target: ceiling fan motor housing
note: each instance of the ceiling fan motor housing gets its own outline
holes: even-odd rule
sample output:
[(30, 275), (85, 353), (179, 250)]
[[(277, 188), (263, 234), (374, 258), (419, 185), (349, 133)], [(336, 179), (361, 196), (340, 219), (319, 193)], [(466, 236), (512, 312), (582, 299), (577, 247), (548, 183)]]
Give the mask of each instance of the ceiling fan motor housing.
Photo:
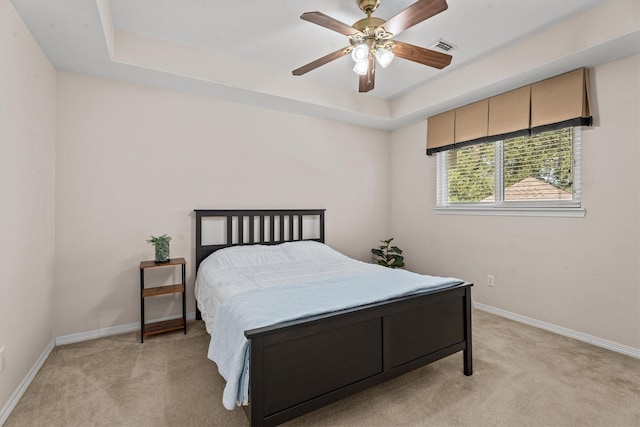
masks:
[(353, 28), (361, 32), (366, 32), (367, 29), (373, 30), (386, 22), (382, 19), (374, 17), (368, 17), (359, 20), (352, 25)]
[(369, 15), (373, 13), (378, 7), (380, 3), (380, 0), (356, 0), (356, 2), (358, 6), (365, 14)]

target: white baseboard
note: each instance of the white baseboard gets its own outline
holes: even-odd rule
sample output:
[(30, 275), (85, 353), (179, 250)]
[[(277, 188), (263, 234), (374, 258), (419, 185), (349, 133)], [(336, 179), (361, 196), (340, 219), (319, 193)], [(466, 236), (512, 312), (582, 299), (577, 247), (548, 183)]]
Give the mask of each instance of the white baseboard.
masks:
[(636, 358), (640, 359), (640, 349), (624, 345), (611, 341), (549, 323), (541, 321), (491, 306), (473, 301), (474, 308), (484, 311), (519, 322), (584, 342), (616, 352)]
[(0, 412), (0, 426), (4, 425), (4, 424), (14, 408), (48, 357), (55, 346), (55, 341), (53, 338), (48, 344), (43, 352), (29, 371), (23, 380), (19, 385)]
[[(141, 324), (137, 322), (128, 324), (91, 331), (72, 334), (56, 337), (52, 339), (18, 387), (0, 412), (0, 427), (3, 425), (22, 396), (50, 354), (54, 347), (62, 345), (80, 342), (103, 337), (139, 330)], [(161, 321), (179, 318), (180, 315), (151, 320), (152, 321)], [(187, 313), (187, 320), (195, 320), (195, 312)]]
[[(128, 324), (105, 328), (97, 330), (84, 332), (55, 337), (55, 342), (56, 346), (70, 344), (120, 334), (140, 330), (140, 322), (137, 322)], [(176, 316), (172, 316), (150, 320), (146, 322), (152, 322), (169, 320), (181, 317), (180, 314)], [(195, 320), (195, 312), (187, 313), (187, 320)]]

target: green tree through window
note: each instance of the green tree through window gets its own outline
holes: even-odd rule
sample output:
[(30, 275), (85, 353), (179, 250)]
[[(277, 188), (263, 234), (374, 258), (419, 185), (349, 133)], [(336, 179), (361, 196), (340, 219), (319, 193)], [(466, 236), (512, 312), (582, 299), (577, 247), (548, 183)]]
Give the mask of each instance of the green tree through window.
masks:
[(473, 203), (494, 204), (496, 200), (496, 192), (504, 189), (497, 199), (504, 201), (547, 201), (572, 200), (573, 186), (573, 155), (574, 129), (570, 127), (542, 133), (532, 136), (519, 137), (493, 143), (483, 143), (438, 154), (445, 156), (444, 162), (439, 162), (439, 174), (445, 173), (441, 168), (446, 168), (447, 204)]
[(522, 137), (504, 140), (504, 173), (505, 187), (508, 187), (530, 177), (536, 178), (563, 190), (568, 192), (572, 192), (572, 154), (573, 128), (564, 128), (559, 130), (541, 133), (530, 137)]
[(448, 151), (449, 176), (448, 174), (449, 192), (449, 201), (454, 203), (463, 202), (479, 202), (488, 197), (493, 196), (495, 189), (495, 153), (494, 144), (479, 144), (457, 150)]

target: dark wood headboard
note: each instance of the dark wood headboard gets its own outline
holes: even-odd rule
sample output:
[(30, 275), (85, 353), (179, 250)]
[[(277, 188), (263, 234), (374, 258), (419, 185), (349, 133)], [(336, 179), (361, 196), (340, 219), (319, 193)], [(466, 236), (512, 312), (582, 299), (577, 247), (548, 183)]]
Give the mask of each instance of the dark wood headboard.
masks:
[[(269, 209), (255, 210), (204, 210), (196, 209), (195, 263), (197, 272), (200, 264), (207, 256), (220, 249), (232, 246), (262, 244), (269, 245), (282, 243), (291, 241), (312, 240), (324, 243), (324, 209), (273, 210)], [(217, 218), (224, 221), (225, 236), (217, 244), (203, 244), (203, 223), (208, 219)], [(318, 229), (313, 230), (305, 236), (303, 224), (304, 218), (311, 218), (316, 219)], [(196, 306), (196, 318), (200, 320), (200, 313)]]

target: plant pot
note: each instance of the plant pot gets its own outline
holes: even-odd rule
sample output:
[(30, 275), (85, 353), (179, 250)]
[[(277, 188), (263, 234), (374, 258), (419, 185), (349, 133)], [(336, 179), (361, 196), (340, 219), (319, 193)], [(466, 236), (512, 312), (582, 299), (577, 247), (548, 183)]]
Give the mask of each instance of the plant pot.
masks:
[(169, 262), (169, 242), (159, 242), (155, 244), (155, 262), (158, 263), (164, 263)]

